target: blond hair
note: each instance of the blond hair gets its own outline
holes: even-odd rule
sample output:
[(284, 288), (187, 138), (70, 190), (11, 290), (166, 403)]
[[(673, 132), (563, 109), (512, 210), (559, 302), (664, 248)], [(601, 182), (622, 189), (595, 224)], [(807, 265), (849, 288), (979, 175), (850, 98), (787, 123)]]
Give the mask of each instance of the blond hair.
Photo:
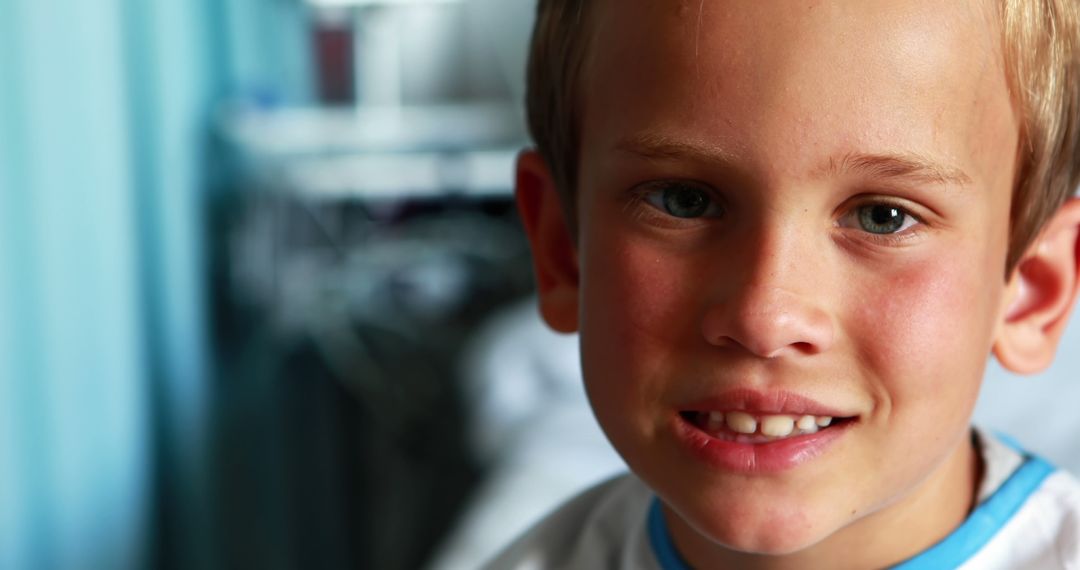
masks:
[(1013, 97), (1021, 112), (1021, 128), (1016, 180), (1014, 188), (1007, 267), (1012, 268), (1044, 224), (1076, 190), (1080, 180), (1080, 45), (1080, 4), (1075, 0), (999, 0), (1006, 71)]
[[(1012, 205), (1007, 266), (1011, 270), (1043, 225), (1080, 185), (1080, 4), (1080, 0), (998, 0), (1006, 72), (1013, 99), (1021, 115), (1020, 143)], [(591, 0), (539, 0), (529, 59), (526, 98), (528, 125), (538, 150), (549, 166), (571, 225), (575, 226), (575, 200), (580, 144), (581, 112), (580, 76), (588, 47)]]

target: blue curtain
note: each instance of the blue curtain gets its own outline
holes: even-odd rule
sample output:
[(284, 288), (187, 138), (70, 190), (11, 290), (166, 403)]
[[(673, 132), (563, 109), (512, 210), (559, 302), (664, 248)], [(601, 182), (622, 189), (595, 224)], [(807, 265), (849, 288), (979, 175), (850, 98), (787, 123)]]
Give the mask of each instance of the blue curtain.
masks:
[(301, 4), (290, 0), (0, 0), (0, 569), (135, 568), (152, 563), (166, 541), (178, 567), (213, 567), (213, 534), (207, 444), (212, 435), (212, 368), (208, 338), (205, 260), (206, 147), (216, 101), (270, 91), (282, 101), (303, 102), (306, 96), (305, 41)]

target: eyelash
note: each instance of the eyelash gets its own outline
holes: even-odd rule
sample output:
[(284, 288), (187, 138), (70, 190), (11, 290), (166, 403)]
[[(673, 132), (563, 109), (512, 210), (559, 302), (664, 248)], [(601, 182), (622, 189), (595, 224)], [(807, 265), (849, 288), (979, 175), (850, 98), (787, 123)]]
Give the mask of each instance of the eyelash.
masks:
[(905, 217), (905, 226), (893, 233), (880, 234), (865, 230), (858, 226), (858, 220), (851, 229), (858, 231), (862, 238), (887, 246), (899, 246), (918, 236), (926, 222), (919, 216), (913, 213), (910, 208), (896, 201), (883, 198), (869, 198), (846, 209), (838, 222), (838, 226), (844, 218), (857, 217), (862, 208), (882, 206), (898, 210)]
[[(628, 208), (633, 210), (637, 220), (649, 218), (664, 225), (671, 226), (676, 224), (683, 225), (697, 221), (712, 220), (723, 217), (725, 210), (723, 204), (717, 197), (712, 189), (704, 184), (687, 180), (661, 180), (648, 182), (633, 188), (631, 200), (627, 204)], [(663, 205), (664, 191), (679, 189), (693, 189), (703, 194), (709, 202), (707, 206), (707, 212), (700, 216), (688, 217), (681, 217), (671, 213)]]
[[(709, 187), (693, 181), (671, 180), (662, 180), (644, 183), (634, 188), (632, 198), (628, 206), (635, 211), (635, 220), (650, 218), (665, 225), (683, 224), (696, 220), (704, 220), (720, 218), (727, 212), (724, 206)], [(847, 208), (837, 223), (838, 227), (844, 219), (856, 217), (855, 224), (848, 227), (859, 232), (861, 238), (887, 246), (899, 246), (916, 237), (925, 224), (924, 220), (898, 201), (877, 197), (870, 197)], [(715, 208), (721, 210), (718, 215), (683, 218), (672, 214), (655, 201), (663, 201), (663, 191), (680, 187), (693, 188), (705, 194)], [(895, 209), (904, 216), (904, 226), (894, 233), (876, 233), (861, 228), (857, 217), (862, 209), (881, 206)]]

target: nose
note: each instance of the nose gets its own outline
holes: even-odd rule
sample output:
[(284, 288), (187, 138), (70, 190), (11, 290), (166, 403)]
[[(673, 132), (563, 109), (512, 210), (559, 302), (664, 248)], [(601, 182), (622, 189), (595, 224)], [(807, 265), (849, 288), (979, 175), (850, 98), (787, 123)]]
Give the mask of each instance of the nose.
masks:
[(756, 246), (740, 248), (742, 254), (728, 260), (701, 321), (702, 334), (707, 342), (715, 346), (743, 350), (761, 358), (773, 359), (786, 355), (812, 355), (826, 351), (833, 345), (835, 333), (833, 319), (825, 307), (827, 264), (809, 242), (794, 235), (752, 239)]

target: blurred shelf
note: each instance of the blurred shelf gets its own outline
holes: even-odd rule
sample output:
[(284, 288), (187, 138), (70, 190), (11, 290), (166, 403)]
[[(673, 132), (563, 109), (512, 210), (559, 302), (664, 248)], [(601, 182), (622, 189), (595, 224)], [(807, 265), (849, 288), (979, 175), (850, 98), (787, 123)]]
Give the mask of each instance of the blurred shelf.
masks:
[(252, 185), (288, 191), (309, 197), (387, 199), (451, 195), (484, 196), (509, 194), (513, 186), (513, 167), (516, 155), (527, 143), (520, 107), (502, 102), (417, 107), (351, 108), (226, 109), (220, 117), (219, 128), (240, 177)]
[(325, 108), (226, 109), (221, 119), (227, 139), (246, 151), (267, 156), (283, 156), (299, 154), (378, 151), (452, 151), (519, 143), (525, 139), (522, 112), (518, 105), (501, 102), (429, 106), (360, 108), (346, 107)]
[(514, 165), (518, 148), (469, 151), (453, 153), (367, 153), (355, 156), (315, 157), (292, 161), (281, 170), (282, 182), (309, 197), (336, 199), (360, 197), (372, 200), (414, 198), (444, 195), (458, 195), (479, 197), (509, 195), (513, 182)]
[(379, 6), (387, 6), (417, 4), (453, 4), (460, 3), (464, 0), (305, 0), (305, 3), (317, 7), (356, 7)]

